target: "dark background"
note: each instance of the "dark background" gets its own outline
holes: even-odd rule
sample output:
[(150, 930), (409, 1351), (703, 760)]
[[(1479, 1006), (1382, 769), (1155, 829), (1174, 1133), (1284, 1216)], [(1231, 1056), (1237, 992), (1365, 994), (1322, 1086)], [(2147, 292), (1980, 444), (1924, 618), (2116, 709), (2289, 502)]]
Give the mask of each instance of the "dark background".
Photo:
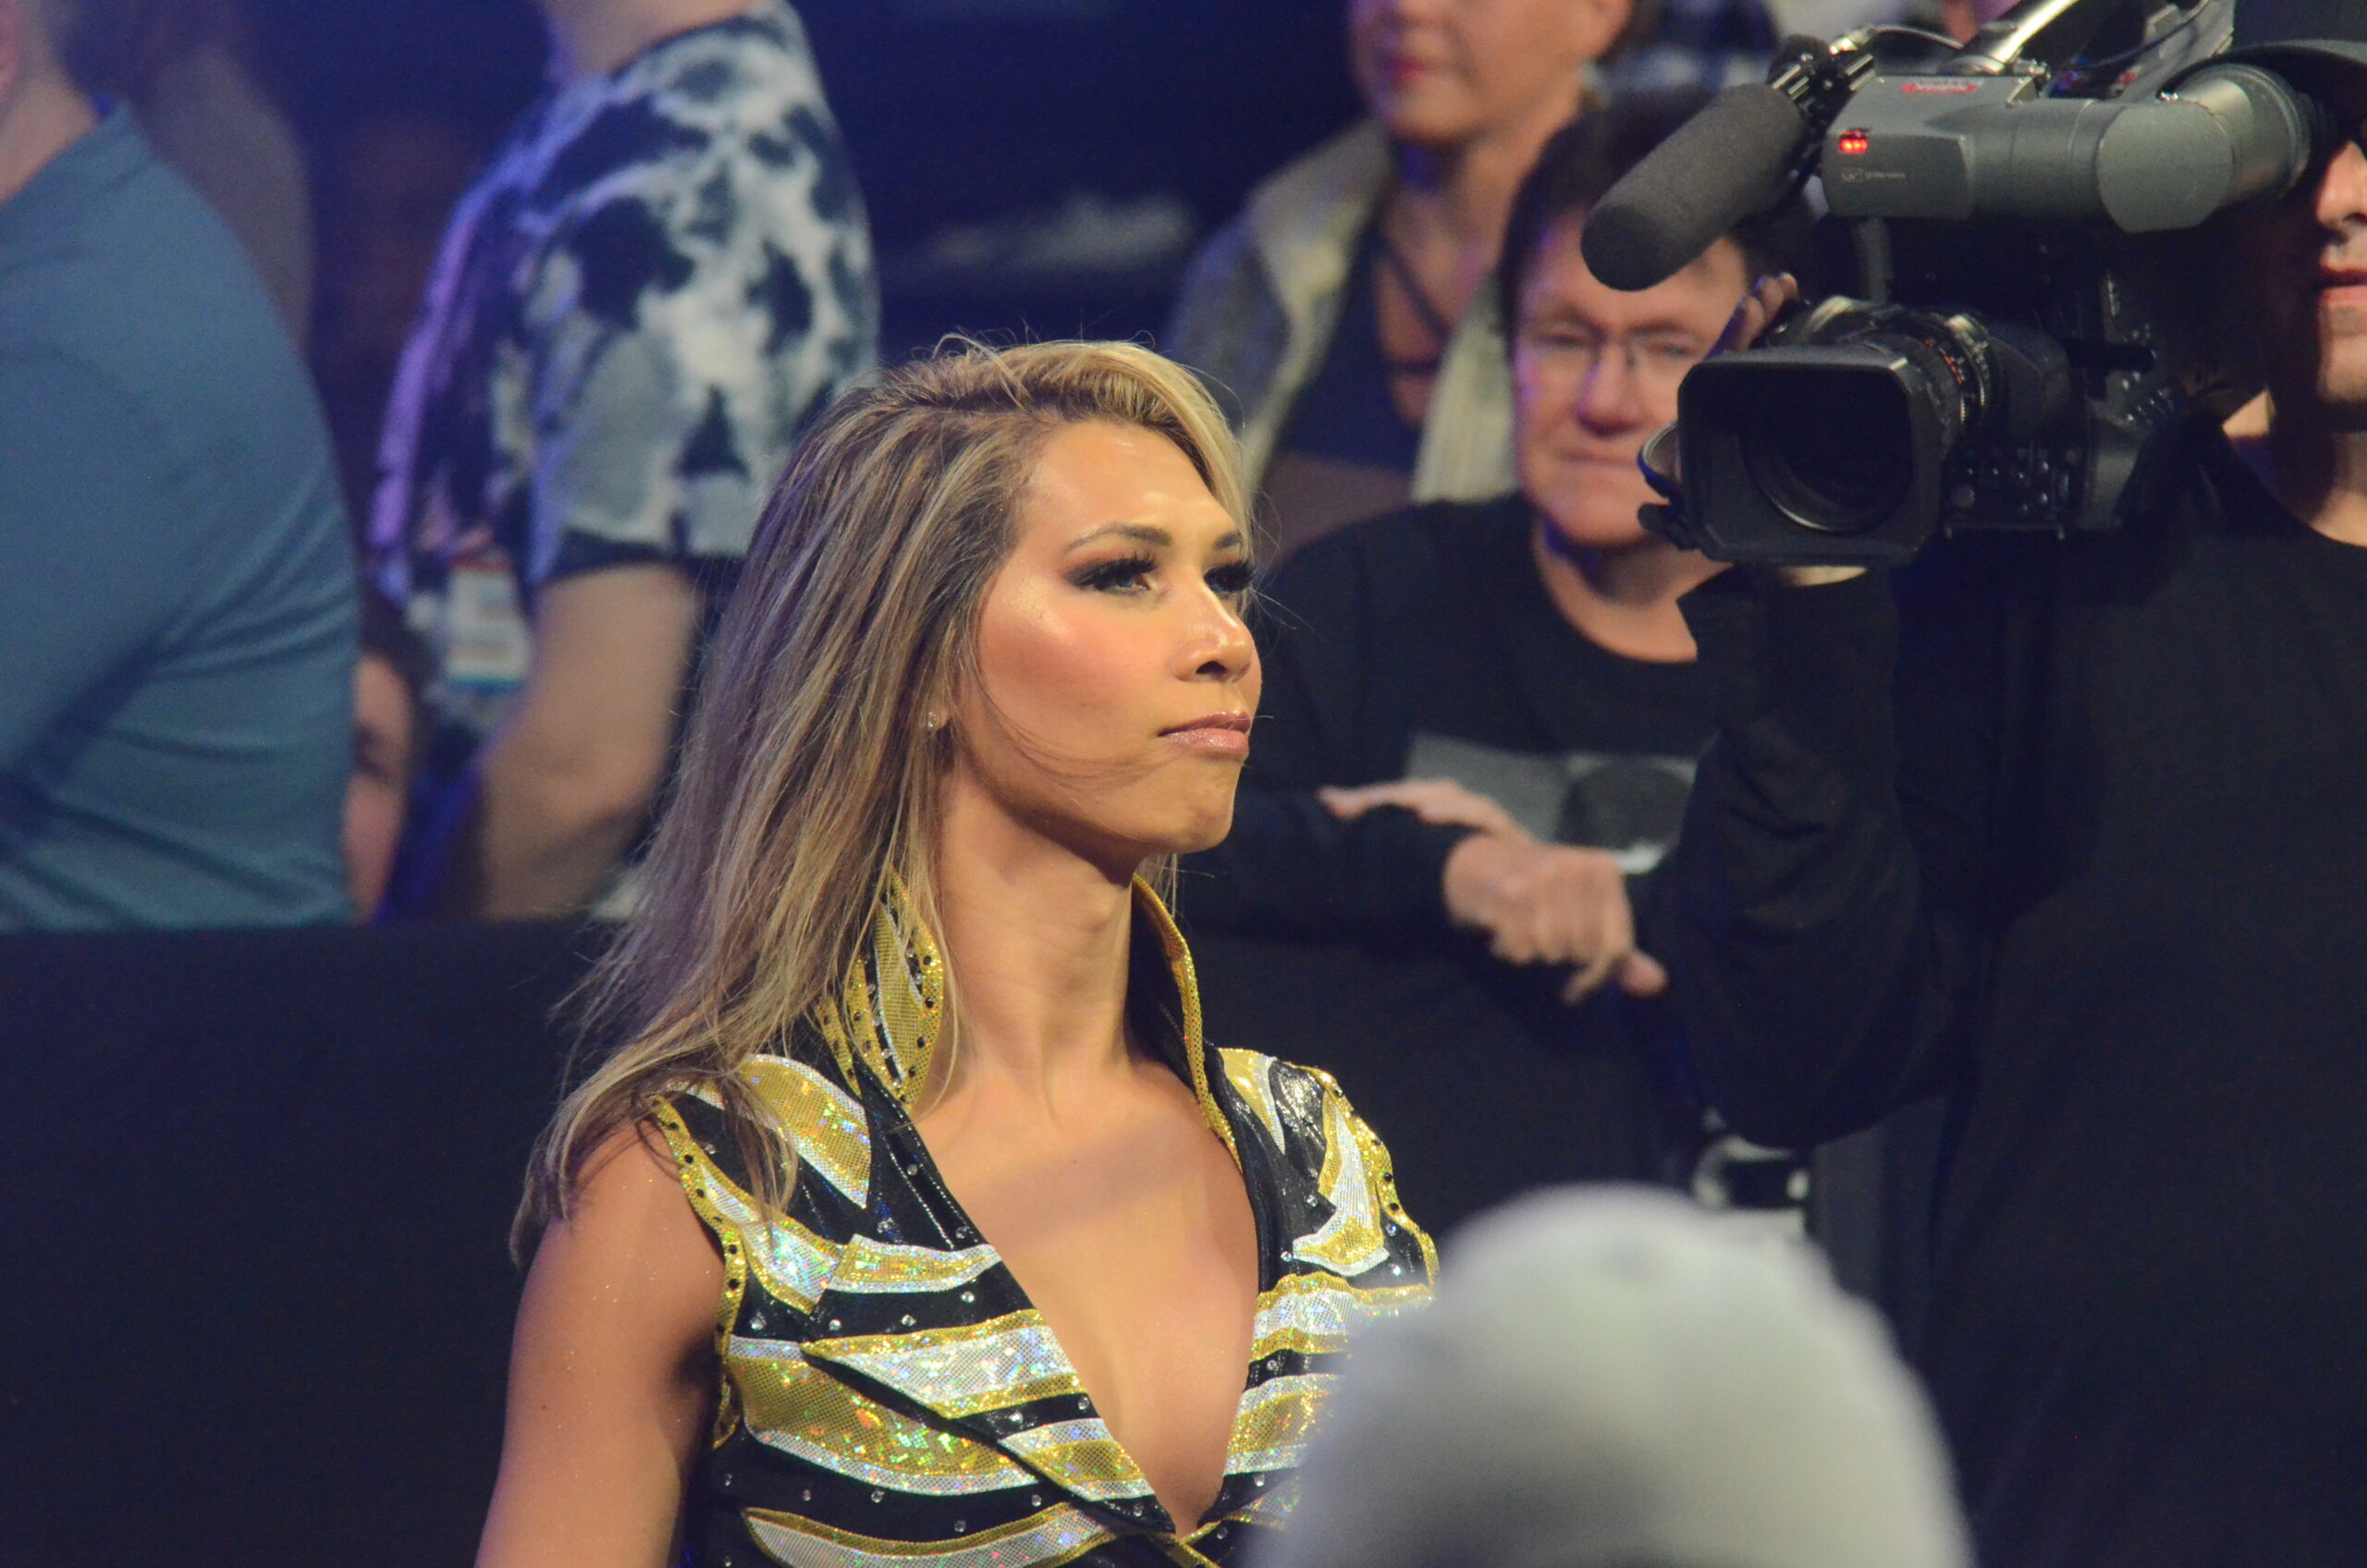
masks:
[[(1069, 191), (1180, 197), (1203, 231), (1228, 217), (1255, 180), (1349, 121), (1358, 110), (1343, 56), (1342, 0), (802, 0), (798, 5), (861, 177), (879, 251), (890, 272), (942, 227), (1049, 210)], [(251, 0), (259, 66), (327, 178), (335, 179), (333, 151), (342, 132), (371, 115), (407, 110), (452, 116), (486, 145), (541, 87), (542, 27), (528, 0)], [(1052, 279), (1017, 290), (982, 278), (968, 288), (889, 288), (887, 351), (897, 355), (948, 330), (1125, 337), (1158, 327), (1173, 284), (1171, 268), (1140, 276)]]
[[(527, 1148), (551, 1109), (567, 1034), (553, 1019), (595, 942), (568, 927), (448, 925), (390, 929), (0, 939), (0, 1568), (145, 1568), (159, 1563), (417, 1568), (470, 1562), (497, 1457), (509, 1329), (519, 1281), (504, 1243)], [(1165, 315), (1184, 249), (1128, 272), (963, 273), (914, 264), (946, 227), (1045, 215), (1080, 190), (1111, 202), (1171, 197), (1199, 234), (1228, 217), (1254, 181), (1350, 120), (1356, 108), (1343, 60), (1340, 0), (799, 0), (861, 176), (882, 262), (890, 358), (952, 330), (1042, 337), (1154, 332)], [(1441, 1019), (1432, 1050), (1383, 1051), (1460, 992), (1447, 967), (1331, 949), (1208, 942), (1198, 950), (1211, 1037), (1332, 1070), (1394, 1153), (1407, 1207), (1435, 1231), (1517, 1190), (1598, 1173), (1583, 1140), (1591, 1070), (1493, 1016)], [(305, 145), (323, 227), (323, 301), (314, 350), (355, 501), (363, 499), (382, 386), (407, 321), (403, 287), (337, 290), (363, 271), (399, 285), (423, 267), (390, 226), (431, 249), (442, 207), (376, 217), (374, 271), (347, 252), (349, 150), (361, 129), (393, 115), (436, 121), (479, 157), (541, 86), (544, 38), (527, 0), (250, 0), (258, 67)], [(466, 161), (447, 157), (440, 188), (456, 192)], [(1868, 1244), (1888, 1220), (1860, 1206)]]

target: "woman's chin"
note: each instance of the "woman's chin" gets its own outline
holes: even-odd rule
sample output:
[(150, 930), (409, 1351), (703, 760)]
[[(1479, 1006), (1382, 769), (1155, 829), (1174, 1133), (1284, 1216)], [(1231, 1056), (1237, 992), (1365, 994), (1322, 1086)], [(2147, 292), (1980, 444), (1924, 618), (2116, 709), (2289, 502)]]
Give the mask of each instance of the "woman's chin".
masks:
[(1637, 519), (1637, 510), (1651, 498), (1647, 496), (1634, 502), (1609, 503), (1593, 497), (1585, 505), (1547, 513), (1547, 526), (1559, 543), (1571, 548), (1590, 551), (1618, 550), (1638, 545), (1653, 538)]
[(1197, 805), (1180, 814), (1151, 837), (1144, 851), (1145, 859), (1197, 853), (1216, 847), (1228, 837), (1233, 825), (1233, 804), (1230, 790), (1221, 802)]

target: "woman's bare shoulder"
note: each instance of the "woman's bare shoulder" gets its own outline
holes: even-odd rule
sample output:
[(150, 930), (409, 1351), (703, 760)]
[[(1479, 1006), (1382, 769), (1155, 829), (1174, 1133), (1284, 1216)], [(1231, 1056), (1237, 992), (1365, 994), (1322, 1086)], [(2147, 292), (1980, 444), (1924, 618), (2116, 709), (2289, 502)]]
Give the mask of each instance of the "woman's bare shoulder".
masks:
[(534, 1285), (549, 1284), (566, 1296), (619, 1305), (633, 1303), (632, 1317), (704, 1336), (711, 1332), (724, 1281), (724, 1265), (713, 1237), (691, 1207), (662, 1134), (646, 1123), (637, 1122), (611, 1133), (587, 1157), (562, 1214), (546, 1230), (533, 1264)]

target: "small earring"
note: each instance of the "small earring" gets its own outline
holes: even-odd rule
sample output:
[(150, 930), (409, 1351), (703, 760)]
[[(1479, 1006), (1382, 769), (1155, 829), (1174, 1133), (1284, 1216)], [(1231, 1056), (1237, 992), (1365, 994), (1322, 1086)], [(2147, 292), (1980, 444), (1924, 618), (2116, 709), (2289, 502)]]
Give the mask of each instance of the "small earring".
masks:
[(943, 714), (931, 712), (925, 716), (924, 727), (926, 731), (934, 732), (943, 728), (945, 721)]

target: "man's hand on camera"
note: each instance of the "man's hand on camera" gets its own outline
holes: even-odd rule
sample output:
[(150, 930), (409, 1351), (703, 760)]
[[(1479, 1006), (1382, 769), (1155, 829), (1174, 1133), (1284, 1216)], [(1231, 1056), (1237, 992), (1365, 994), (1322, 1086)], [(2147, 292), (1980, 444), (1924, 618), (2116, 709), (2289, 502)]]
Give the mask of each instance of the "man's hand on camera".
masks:
[(1564, 964), (1576, 970), (1562, 993), (1565, 1001), (1576, 1005), (1610, 982), (1632, 995), (1649, 998), (1665, 990), (1669, 978), (1660, 962), (1638, 950), (1624, 875), (1614, 858), (1602, 851), (1546, 843), (1527, 837), (1481, 832), (1466, 839), (1452, 851), (1444, 866), (1443, 888), (1448, 912), (1457, 925), (1487, 933), (1494, 954), (1507, 962)]
[(1331, 814), (1343, 820), (1353, 819), (1376, 807), (1394, 806), (1408, 810), (1429, 824), (1471, 827), (1488, 833), (1519, 837), (1524, 831), (1497, 801), (1449, 779), (1404, 779), (1352, 788), (1337, 787), (1318, 789), (1318, 797)]
[(1798, 281), (1789, 273), (1759, 277), (1740, 300), (1709, 356), (1748, 349), (1761, 337), (1780, 312), (1799, 300)]

